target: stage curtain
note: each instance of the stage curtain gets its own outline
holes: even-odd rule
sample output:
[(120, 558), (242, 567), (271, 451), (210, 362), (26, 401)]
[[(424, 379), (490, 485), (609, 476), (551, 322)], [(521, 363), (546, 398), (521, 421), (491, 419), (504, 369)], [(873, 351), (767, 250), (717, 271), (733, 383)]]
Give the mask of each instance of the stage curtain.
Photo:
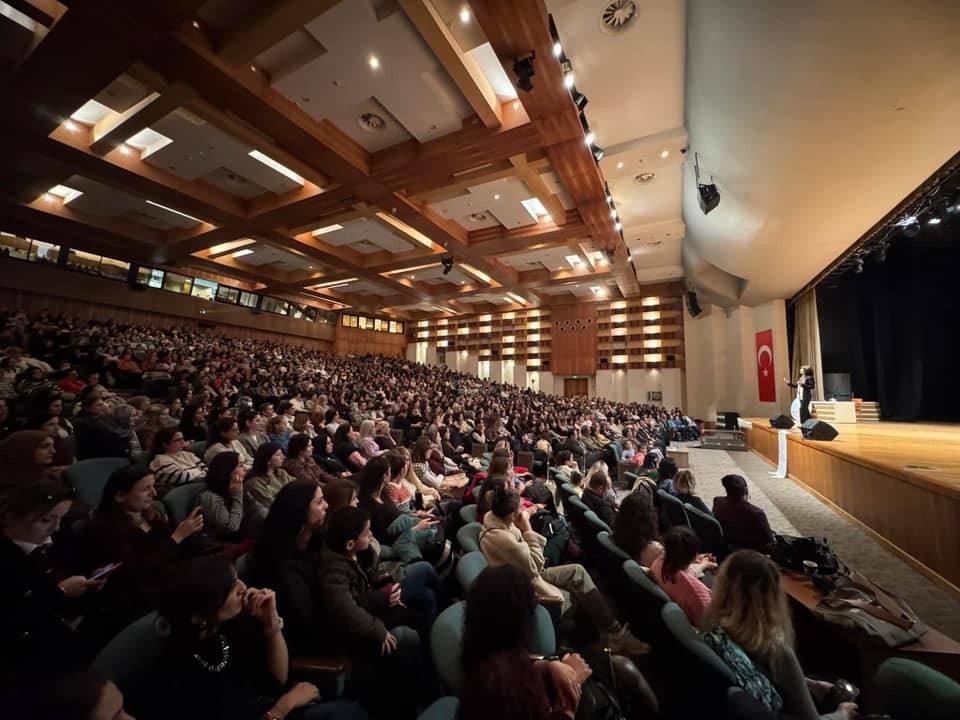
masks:
[(813, 368), (816, 385), (813, 394), (813, 400), (823, 399), (823, 376), (819, 322), (816, 292), (815, 288), (798, 297), (794, 305), (793, 349), (791, 367), (791, 381), (799, 377), (801, 365), (809, 365)]

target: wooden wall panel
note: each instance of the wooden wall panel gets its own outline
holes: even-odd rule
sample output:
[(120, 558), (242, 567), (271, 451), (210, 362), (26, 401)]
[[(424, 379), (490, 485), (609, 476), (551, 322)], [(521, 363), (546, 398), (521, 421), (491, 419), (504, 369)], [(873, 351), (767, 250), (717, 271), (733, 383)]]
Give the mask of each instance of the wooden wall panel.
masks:
[(408, 340), (406, 334), (389, 333), (345, 327), (337, 324), (335, 331), (334, 353), (338, 356), (372, 354), (405, 357)]
[[(955, 593), (960, 594), (960, 497), (944, 488), (918, 483), (914, 478), (835, 454), (816, 444), (807, 443), (791, 435), (788, 439), (788, 472), (791, 477), (861, 523), (899, 555), (911, 561), (917, 568)], [(755, 425), (748, 433), (750, 447), (773, 462), (778, 458), (776, 430)]]
[(595, 375), (597, 367), (597, 305), (592, 303), (576, 305), (555, 307), (552, 311), (551, 335), (552, 339), (552, 371), (555, 376), (586, 375)]
[(298, 344), (325, 352), (333, 353), (334, 329), (331, 325), (266, 313), (254, 314), (248, 309), (176, 294), (156, 289), (133, 291), (125, 283), (63, 269), (0, 258), (0, 305), (7, 307), (22, 307), (29, 315), (45, 307), (54, 312), (63, 312), (85, 319), (114, 319), (119, 322), (152, 326), (195, 325), (201, 322), (216, 326), (211, 332), (238, 337), (252, 337), (266, 341)]

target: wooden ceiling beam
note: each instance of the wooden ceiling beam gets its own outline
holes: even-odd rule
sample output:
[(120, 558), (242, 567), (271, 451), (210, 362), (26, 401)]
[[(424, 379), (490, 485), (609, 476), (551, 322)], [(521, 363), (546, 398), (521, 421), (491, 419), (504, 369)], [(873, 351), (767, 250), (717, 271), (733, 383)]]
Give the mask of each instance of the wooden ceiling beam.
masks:
[(244, 15), (243, 19), (223, 34), (217, 46), (217, 54), (226, 64), (235, 66), (249, 63), (257, 56), (300, 29), (312, 20), (338, 4), (341, 0), (274, 0), (257, 5), (253, 11)]
[(565, 246), (570, 241), (589, 237), (589, 228), (585, 223), (578, 221), (568, 221), (565, 225), (557, 226), (552, 223), (539, 223), (535, 225), (509, 230), (500, 227), (493, 233), (478, 231), (471, 233), (471, 248), (488, 256), (498, 256)]
[(52, 27), (66, 11), (66, 7), (55, 0), (6, 0), (4, 1), (14, 9), (22, 13), (31, 19), (47, 28)]
[(123, 113), (112, 113), (96, 124), (93, 130), (94, 141), (89, 148), (97, 155), (103, 155), (111, 151), (142, 130), (165, 117), (183, 104), (193, 93), (188, 87), (176, 83), (163, 94), (152, 93)]
[(539, 171), (530, 167), (527, 162), (525, 154), (518, 154), (509, 159), (515, 169), (517, 175), (527, 186), (532, 195), (539, 199), (555, 224), (561, 225), (566, 222), (566, 210), (559, 198), (549, 190), (542, 178)]
[(400, 6), (486, 128), (499, 128), (502, 122), (501, 104), (493, 88), (476, 61), (463, 51), (444, 20), (430, 0), (399, 0)]

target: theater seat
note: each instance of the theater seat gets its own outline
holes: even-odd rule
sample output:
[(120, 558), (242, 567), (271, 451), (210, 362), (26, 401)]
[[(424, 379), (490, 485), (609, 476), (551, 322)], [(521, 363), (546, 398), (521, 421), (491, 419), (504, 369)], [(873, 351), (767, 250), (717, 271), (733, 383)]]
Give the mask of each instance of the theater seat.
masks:
[[(666, 663), (673, 671), (669, 674), (678, 681), (670, 695), (679, 703), (681, 711), (678, 715), (685, 717), (705, 717), (704, 713), (726, 705), (728, 689), (737, 683), (732, 671), (701, 639), (698, 633), (691, 625), (685, 613), (676, 603), (668, 602), (662, 608), (661, 613), (670, 641), (666, 656)], [(698, 688), (696, 693), (688, 692), (691, 687)]]
[(476, 578), (487, 566), (487, 562), (482, 552), (474, 551), (466, 554), (459, 559), (456, 569), (456, 574), (462, 591), (466, 593)]
[(457, 542), (462, 551), (466, 553), (479, 552), (480, 550), (479, 537), (483, 527), (479, 522), (472, 522), (461, 527), (457, 533)]
[(113, 681), (128, 698), (128, 707), (133, 708), (147, 699), (144, 695), (149, 687), (157, 665), (166, 648), (170, 633), (169, 624), (156, 613), (152, 612), (135, 621), (122, 630), (101, 649), (91, 665), (91, 670), (101, 673)]
[(163, 496), (162, 501), (167, 511), (170, 520), (171, 526), (175, 527), (187, 517), (196, 505), (199, 494), (208, 488), (205, 482), (192, 482), (173, 488)]
[(603, 532), (612, 533), (612, 529), (602, 520), (597, 515), (593, 510), (589, 510), (584, 513), (584, 518), (589, 526), (594, 528), (596, 533)]
[(127, 459), (111, 457), (107, 458), (92, 458), (79, 461), (67, 467), (65, 471), (65, 479), (76, 491), (78, 500), (89, 506), (96, 507), (99, 503), (105, 486), (111, 474), (116, 470), (130, 465)]
[(430, 705), (424, 712), (419, 715), (418, 720), (456, 720), (459, 712), (459, 698), (448, 696), (439, 699)]
[(478, 506), (475, 504), (469, 504), (461, 507), (459, 511), (459, 514), (464, 523), (475, 523), (479, 521), (478, 516)]
[(883, 662), (878, 668), (874, 677), (867, 711), (890, 715), (898, 720), (955, 720), (960, 717), (960, 683), (923, 664), (902, 658), (892, 658)]
[(690, 527), (690, 521), (685, 510), (683, 502), (673, 495), (662, 489), (658, 489), (656, 493), (656, 501), (663, 510), (671, 527)]
[(715, 554), (718, 560), (722, 560), (729, 552), (724, 537), (722, 527), (716, 518), (687, 503), (684, 507), (691, 526), (698, 536), (700, 541), (700, 551)]

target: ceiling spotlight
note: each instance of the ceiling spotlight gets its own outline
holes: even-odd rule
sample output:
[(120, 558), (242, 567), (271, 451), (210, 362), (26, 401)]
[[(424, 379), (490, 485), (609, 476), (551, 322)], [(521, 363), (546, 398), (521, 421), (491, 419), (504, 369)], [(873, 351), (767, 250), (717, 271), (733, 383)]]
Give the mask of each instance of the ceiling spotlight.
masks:
[(941, 219), (938, 217), (933, 217), (928, 220), (928, 224), (932, 225), (936, 225), (941, 223)]
[(864, 269), (864, 264), (862, 256), (857, 256), (854, 261), (853, 270), (854, 274), (861, 274)]
[(501, 197), (500, 194), (494, 194), (493, 199), (496, 201), (500, 200)]
[(469, 6), (464, 5), (461, 9), (459, 13), (459, 19), (462, 24), (469, 24), (471, 18), (471, 14)]
[(589, 146), (593, 145), (595, 141), (595, 134), (591, 131), (585, 135), (584, 140), (586, 145)]
[(198, 21), (196, 20), (194, 20), (192, 21), (192, 25), (195, 29), (199, 29), (200, 27), (200, 25)]
[(371, 54), (368, 59), (368, 63), (369, 67), (373, 70), (378, 70), (380, 66), (380, 61), (376, 55)]
[(444, 255), (441, 260), (441, 264), (443, 268), (442, 274), (446, 276), (451, 272), (454, 266), (454, 258), (450, 255)]
[(553, 45), (552, 51), (555, 58), (560, 58), (563, 53), (561, 43), (557, 40)]
[(517, 88), (525, 92), (530, 92), (533, 88), (532, 78), (535, 74), (534, 59), (535, 61), (535, 52), (531, 52), (527, 57), (515, 60), (512, 68), (517, 80)]
[(624, 163), (625, 162), (621, 161), (617, 163), (617, 169), (623, 169), (624, 167)]
[(578, 111), (582, 112), (587, 105), (588, 104), (588, 100), (586, 96), (575, 88), (571, 90), (573, 100), (578, 110)]
[(617, 217), (617, 212), (615, 209), (611, 209), (610, 216), (611, 214), (611, 219), (616, 219)]
[(67, 130), (71, 131), (75, 131), (79, 129), (77, 124), (69, 119), (65, 121), (64, 126)]
[(572, 71), (564, 75), (564, 80), (563, 80), (565, 88), (570, 89), (574, 86), (575, 79)]
[(664, 150), (660, 153), (660, 157), (665, 159), (669, 156), (670, 152), (669, 150)]
[(905, 237), (916, 237), (920, 232), (920, 226), (916, 217), (912, 216), (903, 219), (899, 224)]
[(616, 231), (619, 232), (622, 230), (622, 223), (619, 221), (617, 221), (614, 226)]
[(605, 153), (603, 149), (598, 146), (594, 145), (592, 148), (592, 152), (596, 162), (600, 163), (599, 162), (603, 157)]

